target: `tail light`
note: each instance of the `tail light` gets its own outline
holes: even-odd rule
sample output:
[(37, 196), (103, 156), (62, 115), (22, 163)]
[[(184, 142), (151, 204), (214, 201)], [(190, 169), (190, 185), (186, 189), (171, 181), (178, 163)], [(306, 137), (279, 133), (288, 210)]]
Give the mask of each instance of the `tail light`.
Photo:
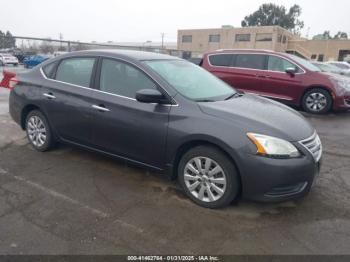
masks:
[(15, 78), (11, 78), (9, 81), (9, 89), (11, 90), (20, 82)]

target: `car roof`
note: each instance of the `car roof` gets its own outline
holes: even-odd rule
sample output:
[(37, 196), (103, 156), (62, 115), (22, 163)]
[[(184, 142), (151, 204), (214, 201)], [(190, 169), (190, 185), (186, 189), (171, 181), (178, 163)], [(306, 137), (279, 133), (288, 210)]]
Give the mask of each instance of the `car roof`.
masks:
[(286, 55), (286, 53), (271, 51), (273, 50), (257, 49), (221, 49), (211, 52), (206, 53), (208, 54), (212, 54), (229, 53), (254, 53), (271, 54)]
[(178, 58), (173, 56), (162, 54), (152, 52), (140, 51), (132, 50), (106, 49), (103, 49), (99, 50), (90, 50), (73, 52), (60, 56), (61, 57), (68, 57), (73, 54), (76, 55), (80, 54), (83, 55), (114, 55), (128, 57), (132, 59), (141, 61), (148, 60), (168, 60), (170, 59), (175, 60), (180, 59)]

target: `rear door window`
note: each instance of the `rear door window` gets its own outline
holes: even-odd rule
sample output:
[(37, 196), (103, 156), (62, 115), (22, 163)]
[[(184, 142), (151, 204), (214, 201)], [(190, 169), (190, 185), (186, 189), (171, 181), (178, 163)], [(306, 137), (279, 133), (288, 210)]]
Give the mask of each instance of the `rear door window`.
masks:
[(252, 69), (263, 70), (265, 69), (266, 61), (266, 57), (265, 55), (255, 54), (237, 54), (235, 63), (235, 67), (242, 68)]
[(91, 78), (95, 61), (95, 58), (70, 58), (62, 60), (57, 69), (56, 76), (56, 80), (71, 84), (72, 84), (84, 87), (90, 87)]
[(216, 66), (224, 66), (228, 67), (232, 65), (232, 63), (234, 56), (233, 54), (220, 54), (216, 55), (210, 55), (209, 57), (209, 61), (211, 65)]

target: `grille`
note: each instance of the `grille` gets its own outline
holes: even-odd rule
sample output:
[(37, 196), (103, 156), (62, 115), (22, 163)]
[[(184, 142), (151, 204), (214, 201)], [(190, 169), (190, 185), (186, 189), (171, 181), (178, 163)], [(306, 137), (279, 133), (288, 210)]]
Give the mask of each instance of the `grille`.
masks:
[(307, 149), (313, 156), (316, 162), (319, 162), (320, 158), (321, 160), (322, 152), (322, 144), (320, 139), (316, 132), (315, 132), (311, 137), (301, 141), (299, 143)]

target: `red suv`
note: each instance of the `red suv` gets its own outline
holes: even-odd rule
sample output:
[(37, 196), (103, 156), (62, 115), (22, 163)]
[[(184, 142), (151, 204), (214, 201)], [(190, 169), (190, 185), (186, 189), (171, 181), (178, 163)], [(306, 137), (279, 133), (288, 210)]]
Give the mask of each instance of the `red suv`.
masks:
[(326, 113), (332, 109), (339, 110), (350, 110), (350, 78), (328, 73), (323, 73), (315, 66), (308, 61), (299, 57), (289, 54), (263, 50), (220, 50), (215, 52), (205, 54), (201, 63), (201, 66), (235, 88), (243, 91), (247, 93), (252, 93), (274, 99), (291, 105), (302, 106), (304, 110), (311, 113), (320, 114)]

